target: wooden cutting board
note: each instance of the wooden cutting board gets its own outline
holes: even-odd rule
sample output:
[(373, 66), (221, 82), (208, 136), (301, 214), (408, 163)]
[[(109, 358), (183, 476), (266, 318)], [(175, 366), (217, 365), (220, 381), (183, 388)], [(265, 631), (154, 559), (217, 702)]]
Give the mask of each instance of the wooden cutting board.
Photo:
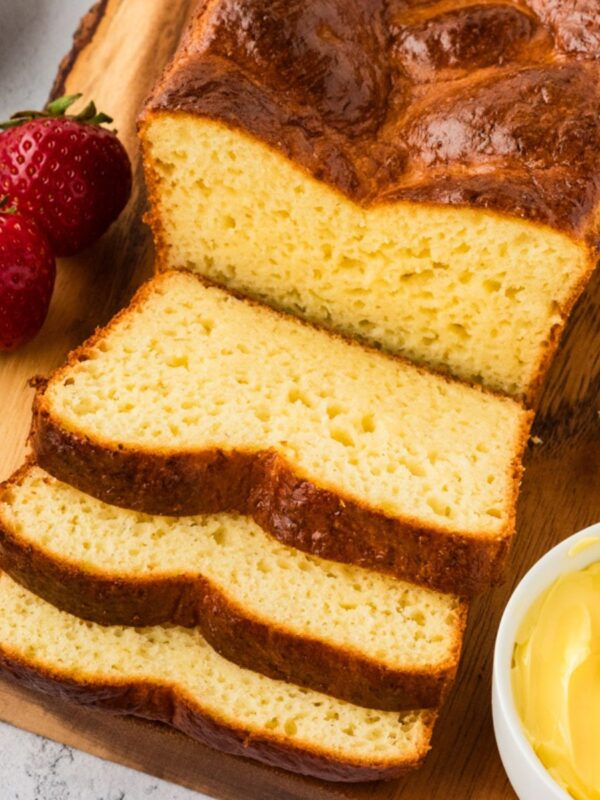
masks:
[[(516, 581), (538, 557), (565, 536), (600, 519), (600, 280), (597, 276), (577, 306), (546, 385), (533, 433), (542, 441), (531, 445), (526, 457), (527, 470), (519, 505), (518, 534), (507, 583), (474, 602), (458, 681), (436, 729), (432, 751), (422, 771), (399, 782), (373, 785), (338, 786), (301, 778), (242, 759), (217, 754), (168, 729), (75, 706), (40, 696), (0, 680), (0, 719), (79, 748), (221, 798), (254, 798), (258, 800), (330, 800), (336, 798), (382, 800), (505, 800), (515, 797), (507, 782), (494, 743), (490, 711), (490, 681), (494, 637), (501, 612)], [(135, 117), (147, 92), (173, 50), (189, 12), (190, 0), (102, 0), (84, 20), (75, 38), (75, 47), (61, 65), (55, 89), (84, 92), (115, 118), (115, 124), (132, 158), (136, 175), (133, 196), (122, 218), (96, 246), (77, 258), (60, 263), (57, 289), (47, 321), (38, 339), (16, 354), (0, 355), (0, 478), (5, 478), (22, 461), (30, 421), (31, 375), (45, 374), (62, 361), (67, 351), (120, 308), (151, 270), (152, 250), (149, 233), (141, 221), (145, 200), (135, 133)]]

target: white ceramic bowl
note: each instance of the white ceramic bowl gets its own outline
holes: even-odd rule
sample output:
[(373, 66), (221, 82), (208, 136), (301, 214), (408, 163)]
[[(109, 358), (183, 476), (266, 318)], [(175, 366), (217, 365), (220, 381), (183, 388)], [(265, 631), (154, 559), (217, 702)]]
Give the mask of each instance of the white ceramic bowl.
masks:
[[(511, 678), (511, 662), (516, 636), (525, 614), (538, 596), (562, 574), (584, 568), (600, 560), (600, 522), (571, 536), (552, 549), (533, 566), (517, 586), (504, 611), (497, 634), (494, 656), (492, 686), (492, 706), (494, 730), (502, 762), (511, 783), (520, 800), (572, 800), (571, 796), (560, 787), (548, 773), (526, 738), (514, 703)], [(598, 539), (579, 551), (573, 546), (584, 540), (591, 540)]]

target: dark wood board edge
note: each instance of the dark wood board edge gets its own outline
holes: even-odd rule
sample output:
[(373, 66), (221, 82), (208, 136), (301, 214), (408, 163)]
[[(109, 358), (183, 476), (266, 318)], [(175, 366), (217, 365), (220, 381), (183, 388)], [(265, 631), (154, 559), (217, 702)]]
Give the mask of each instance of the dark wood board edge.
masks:
[[(541, 554), (570, 533), (600, 518), (600, 277), (597, 273), (575, 310), (547, 380), (534, 431), (543, 442), (530, 448), (527, 457), (528, 468), (519, 505), (518, 533), (506, 584), (476, 601), (466, 638), (466, 649), (456, 685), (434, 735), (432, 752), (421, 771), (403, 781), (378, 785), (342, 787), (313, 781), (211, 751), (175, 732), (131, 719), (110, 717), (106, 713), (76, 707), (0, 682), (0, 719), (88, 752), (226, 800), (275, 798), (279, 800), (367, 800), (508, 800), (515, 797), (502, 770), (493, 737), (489, 707), (493, 636), (504, 605), (518, 579)], [(114, 276), (112, 265), (103, 266), (114, 253), (127, 247), (129, 253), (149, 253), (148, 237), (138, 219), (144, 200), (140, 197), (119, 231), (98, 244), (94, 255), (98, 277), (92, 280), (93, 289), (105, 288), (105, 275), (112, 281), (108, 304), (101, 310), (105, 320), (126, 298), (127, 293), (141, 275), (130, 265), (131, 273)], [(65, 91), (69, 75), (93, 42), (115, 0), (101, 0), (84, 26), (80, 26), (80, 38), (61, 65), (54, 90)], [(83, 316), (88, 306), (81, 300), (81, 319), (69, 334), (75, 343), (88, 333), (91, 322), (103, 321), (94, 309), (93, 320)], [(72, 285), (82, 264), (63, 264), (64, 279)], [(18, 402), (23, 402), (23, 389), (19, 389)]]
[[(263, 800), (267, 796), (283, 800), (303, 800), (318, 790), (319, 800), (337, 800), (344, 795), (344, 788), (297, 776), (241, 758), (224, 754), (202, 745), (166, 726), (129, 717), (111, 715), (107, 712), (65, 703), (62, 699), (46, 696), (19, 686), (12, 680), (2, 677), (0, 681), (0, 719), (20, 728), (99, 757), (209, 795), (220, 800)], [(273, 795), (264, 795), (264, 791), (272, 788)], [(164, 758), (164, 752), (169, 752), (169, 759)]]
[(48, 101), (52, 100), (65, 94), (65, 86), (67, 78), (74, 64), (84, 48), (90, 44), (105, 14), (109, 0), (98, 0), (80, 20), (78, 27), (73, 36), (72, 46), (62, 59), (49, 94)]

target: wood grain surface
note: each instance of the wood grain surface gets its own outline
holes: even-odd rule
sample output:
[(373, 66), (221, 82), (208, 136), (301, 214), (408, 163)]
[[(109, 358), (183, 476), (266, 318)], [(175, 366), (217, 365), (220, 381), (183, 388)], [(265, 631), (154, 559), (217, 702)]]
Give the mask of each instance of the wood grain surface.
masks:
[[(503, 772), (494, 742), (490, 709), (490, 683), (494, 636), (503, 607), (517, 580), (539, 556), (567, 535), (600, 519), (600, 276), (596, 275), (574, 312), (546, 384), (534, 428), (538, 443), (529, 446), (518, 516), (518, 534), (506, 583), (474, 602), (459, 677), (436, 730), (431, 753), (421, 771), (401, 781), (387, 784), (344, 786), (328, 785), (211, 751), (166, 728), (65, 704), (0, 681), (0, 719), (87, 751), (227, 800), (240, 797), (267, 800), (331, 800), (335, 798), (383, 800), (505, 800), (515, 797)], [(46, 374), (63, 359), (67, 351), (124, 304), (151, 269), (152, 249), (147, 229), (141, 221), (145, 201), (135, 134), (135, 117), (152, 83), (174, 48), (189, 10), (190, 0), (104, 0), (87, 19), (76, 40), (77, 48), (64, 63), (57, 82), (61, 89), (83, 92), (115, 117), (115, 124), (132, 158), (136, 176), (133, 196), (122, 218), (97, 245), (79, 257), (60, 263), (58, 285), (47, 322), (40, 336), (20, 353), (0, 356), (0, 478), (6, 477), (22, 462), (30, 419), (31, 390), (27, 382), (34, 374)]]

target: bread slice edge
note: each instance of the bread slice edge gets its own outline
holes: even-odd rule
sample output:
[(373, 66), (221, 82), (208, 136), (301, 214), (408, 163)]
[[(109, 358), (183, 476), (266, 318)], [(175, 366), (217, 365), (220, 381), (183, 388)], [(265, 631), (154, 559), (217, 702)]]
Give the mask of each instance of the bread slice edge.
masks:
[(315, 636), (303, 636), (286, 626), (244, 607), (220, 587), (199, 573), (177, 576), (171, 573), (142, 577), (80, 564), (75, 559), (59, 558), (27, 536), (27, 531), (15, 529), (3, 511), (9, 491), (26, 476), (32, 465), (26, 464), (0, 487), (0, 568), (21, 585), (56, 607), (75, 616), (104, 625), (149, 626), (170, 623), (185, 627), (198, 627), (204, 637), (219, 654), (241, 666), (277, 679), (307, 687), (361, 706), (389, 710), (437, 707), (442, 703), (453, 682), (459, 662), (468, 610), (466, 601), (458, 609), (454, 640), (447, 661), (429, 666), (391, 666), (348, 647), (338, 646)]

